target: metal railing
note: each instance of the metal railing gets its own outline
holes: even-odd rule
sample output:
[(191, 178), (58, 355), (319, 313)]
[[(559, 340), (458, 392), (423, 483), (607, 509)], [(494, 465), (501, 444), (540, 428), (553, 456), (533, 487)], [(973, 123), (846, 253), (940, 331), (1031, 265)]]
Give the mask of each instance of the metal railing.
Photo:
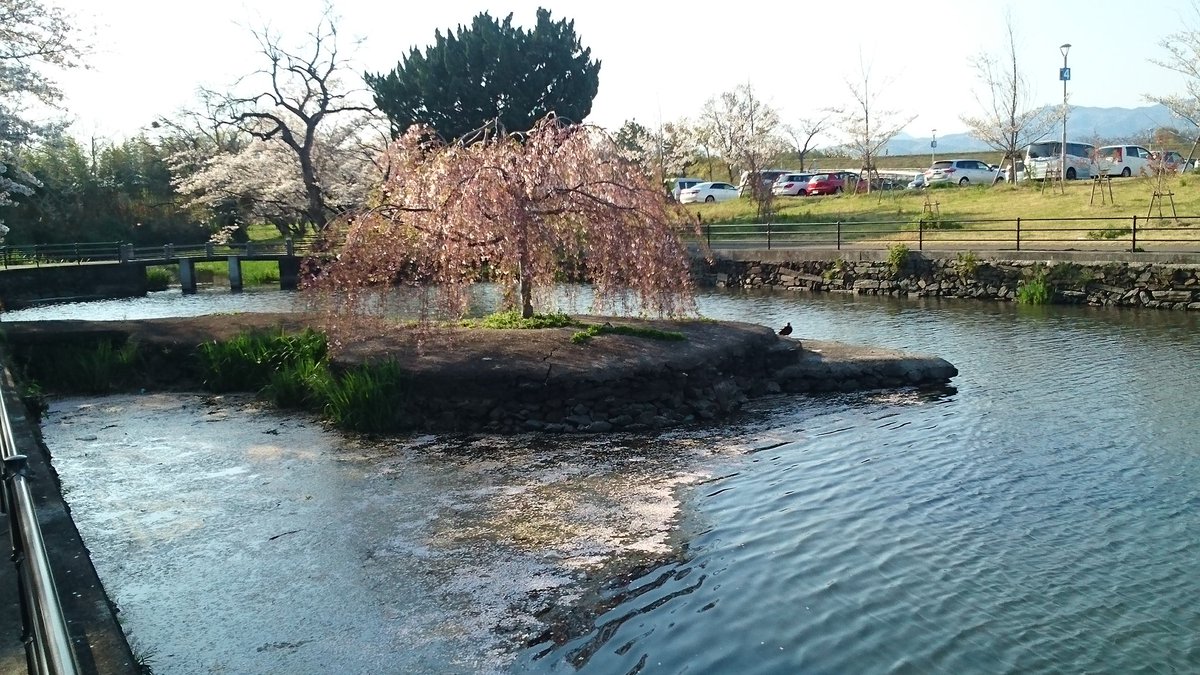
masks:
[(16, 266), (36, 266), (70, 263), (79, 265), (94, 262), (119, 262), (130, 263), (161, 260), (170, 261), (182, 258), (217, 259), (235, 255), (245, 257), (261, 256), (276, 257), (303, 255), (313, 250), (318, 238), (301, 238), (226, 244), (216, 244), (209, 242), (194, 244), (167, 244), (148, 246), (137, 246), (123, 242), (100, 242), (56, 244), (9, 245), (0, 246), (0, 254), (4, 268)]
[(841, 220), (829, 222), (725, 224), (705, 223), (701, 234), (710, 248), (782, 249), (803, 248), (884, 248), (901, 243), (916, 249), (1027, 250), (1065, 250), (1103, 252), (1136, 252), (1155, 251), (1193, 253), (1200, 252), (1200, 216), (1162, 217), (1108, 217), (975, 219), (929, 216), (925, 218), (897, 221), (867, 221)]
[(3, 461), (3, 479), (2, 483), (3, 507), (8, 518), (10, 538), (17, 573), (23, 629), (22, 639), (25, 645), (28, 670), (31, 674), (73, 675), (80, 670), (62, 610), (34, 506), (34, 500), (26, 472), (27, 457), (17, 452), (5, 399), (4, 383), (0, 380), (0, 455)]

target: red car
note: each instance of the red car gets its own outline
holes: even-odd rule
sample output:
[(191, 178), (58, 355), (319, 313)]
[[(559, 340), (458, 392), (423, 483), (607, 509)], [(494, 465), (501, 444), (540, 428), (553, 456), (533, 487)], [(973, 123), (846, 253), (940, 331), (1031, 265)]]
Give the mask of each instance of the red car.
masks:
[(859, 182), (859, 176), (850, 171), (837, 171), (839, 172), (815, 173), (810, 179), (806, 188), (806, 194), (810, 196), (816, 195), (839, 194), (846, 190), (854, 191), (857, 187)]

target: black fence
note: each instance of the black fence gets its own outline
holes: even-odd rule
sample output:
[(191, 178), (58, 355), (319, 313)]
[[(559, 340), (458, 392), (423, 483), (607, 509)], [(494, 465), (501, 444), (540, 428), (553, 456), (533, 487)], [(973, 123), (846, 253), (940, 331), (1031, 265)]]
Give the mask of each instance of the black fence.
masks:
[(109, 262), (142, 263), (157, 261), (172, 261), (181, 258), (204, 259), (220, 259), (230, 256), (255, 257), (278, 257), (307, 254), (318, 240), (314, 237), (241, 243), (217, 244), (210, 242), (195, 244), (168, 244), (138, 247), (124, 242), (102, 242), (0, 246), (0, 257), (5, 268), (12, 266), (36, 266), (69, 263)]
[(783, 249), (798, 248), (885, 248), (899, 244), (918, 250), (934, 249), (981, 250), (1064, 250), (1110, 252), (1200, 252), (1200, 216), (1172, 217), (1114, 217), (975, 219), (948, 218), (929, 215), (923, 218), (900, 221), (844, 221), (796, 223), (704, 224), (701, 234), (711, 248)]

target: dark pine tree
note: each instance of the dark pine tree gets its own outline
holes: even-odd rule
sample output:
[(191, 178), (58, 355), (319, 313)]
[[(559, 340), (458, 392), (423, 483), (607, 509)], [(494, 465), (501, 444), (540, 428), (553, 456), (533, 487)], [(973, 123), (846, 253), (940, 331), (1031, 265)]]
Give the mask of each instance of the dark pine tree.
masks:
[(365, 74), (365, 80), (373, 91), (376, 105), (389, 118), (392, 132), (397, 137), (414, 124), (427, 124), (446, 140), (453, 140), (495, 122), (508, 132), (527, 131), (538, 120), (552, 113), (567, 121), (580, 122), (588, 115), (598, 89), (600, 62), (590, 58), (590, 49), (582, 47), (571, 20), (552, 21), (549, 10), (538, 8), (536, 25), (531, 31), (513, 26), (511, 13), (501, 23), (485, 12), (475, 16), (470, 27), (459, 26), (456, 32), (435, 32), (435, 43), (423, 52), (415, 48), (388, 74)]

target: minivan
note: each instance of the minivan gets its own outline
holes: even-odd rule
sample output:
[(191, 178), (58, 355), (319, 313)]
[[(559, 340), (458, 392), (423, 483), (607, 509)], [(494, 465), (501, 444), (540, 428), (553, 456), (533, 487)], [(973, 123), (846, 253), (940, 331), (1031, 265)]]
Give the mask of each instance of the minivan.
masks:
[(681, 191), (687, 189), (694, 187), (700, 183), (705, 182), (703, 178), (677, 177), (665, 181), (668, 193), (675, 202), (679, 201)]
[(1152, 153), (1144, 147), (1135, 145), (1113, 145), (1099, 148), (1097, 156), (1100, 171), (1106, 171), (1109, 176), (1149, 175), (1152, 170)]
[[(1047, 141), (1030, 144), (1026, 149), (1024, 164), (1027, 178), (1041, 180), (1056, 175), (1062, 160), (1062, 143), (1058, 141)], [(1090, 178), (1097, 173), (1094, 158), (1097, 150), (1091, 144), (1068, 142), (1066, 146), (1065, 164), (1065, 179), (1070, 180)]]
[[(762, 187), (769, 190), (775, 181), (781, 176), (788, 173), (792, 173), (794, 171), (782, 169), (768, 169), (755, 172), (758, 176)], [(748, 171), (744, 171), (741, 175), (740, 181), (738, 187), (740, 195), (744, 196), (750, 194), (751, 188), (750, 177), (752, 172)]]

